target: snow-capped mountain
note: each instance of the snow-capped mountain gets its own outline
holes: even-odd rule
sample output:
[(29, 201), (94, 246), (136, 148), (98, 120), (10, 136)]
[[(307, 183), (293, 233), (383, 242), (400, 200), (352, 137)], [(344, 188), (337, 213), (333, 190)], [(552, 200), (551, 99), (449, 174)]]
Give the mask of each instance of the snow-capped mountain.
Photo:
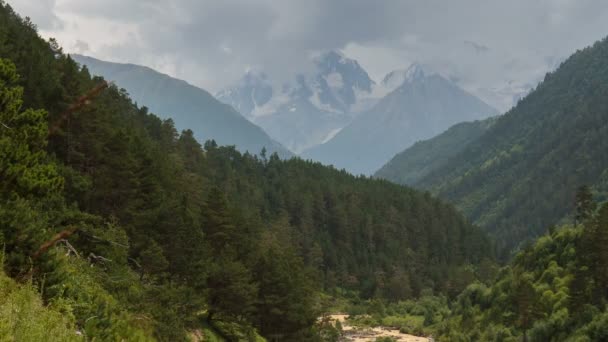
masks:
[(428, 139), (442, 132), (452, 125), (460, 122), (481, 119), (498, 114), (496, 110), (473, 95), (467, 92), (446, 78), (418, 64), (414, 64), (408, 70), (389, 73), (380, 85), (388, 90), (397, 85), (393, 90), (381, 99), (369, 110), (361, 114), (326, 143), (314, 147), (301, 154), (307, 158), (334, 165), (338, 168), (343, 168), (355, 174), (371, 174), (388, 161), (391, 157), (419, 140)]
[(261, 72), (249, 72), (234, 86), (221, 91), (215, 96), (221, 101), (232, 106), (253, 122), (261, 126), (272, 137), (297, 153), (328, 140), (353, 119), (356, 114), (371, 107), (374, 102), (373, 91), (375, 83), (357, 61), (348, 58), (336, 51), (331, 51), (316, 57), (313, 61), (315, 67), (313, 72), (297, 74), (291, 82), (277, 86)]
[(215, 97), (219, 99), (223, 102), (229, 104), (243, 115), (248, 116), (257, 108), (259, 108), (268, 103), (273, 98), (273, 89), (266, 75), (262, 72), (257, 72), (249, 69), (240, 81), (238, 85), (219, 92)]

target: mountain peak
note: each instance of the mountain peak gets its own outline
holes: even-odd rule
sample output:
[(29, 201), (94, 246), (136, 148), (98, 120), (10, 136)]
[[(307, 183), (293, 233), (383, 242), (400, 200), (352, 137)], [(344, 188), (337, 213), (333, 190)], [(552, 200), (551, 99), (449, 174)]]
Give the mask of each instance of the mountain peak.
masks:
[(329, 50), (317, 56), (314, 60), (317, 64), (345, 64), (349, 62), (353, 62), (354, 60), (347, 58), (342, 52), (335, 50)]
[(245, 73), (241, 79), (241, 82), (247, 84), (254, 84), (263, 83), (268, 81), (268, 77), (266, 73), (262, 71), (254, 69), (247, 69)]
[(412, 81), (416, 80), (421, 79), (431, 74), (428, 69), (428, 68), (424, 66), (421, 64), (415, 62), (411, 64), (409, 68), (405, 71), (405, 75), (404, 76), (405, 80)]
[(390, 89), (394, 89), (402, 85), (406, 82), (411, 82), (423, 79), (436, 73), (429, 68), (429, 67), (419, 63), (414, 62), (407, 69), (403, 69), (397, 70), (392, 71), (385, 76), (381, 83), (385, 87)]

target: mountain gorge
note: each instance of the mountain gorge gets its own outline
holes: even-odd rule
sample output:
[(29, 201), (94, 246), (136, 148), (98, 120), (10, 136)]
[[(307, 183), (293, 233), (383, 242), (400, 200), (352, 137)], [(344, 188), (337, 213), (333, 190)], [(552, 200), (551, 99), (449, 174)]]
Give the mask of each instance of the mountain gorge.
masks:
[[(424, 341), (583, 342), (608, 341), (608, 89), (608, 38), (576, 52), (504, 115), (463, 89), (455, 78), (415, 63), (405, 70), (394, 70), (375, 83), (357, 62), (331, 50), (314, 58), (310, 72), (298, 72), (289, 82), (279, 85), (262, 71), (249, 71), (238, 84), (217, 94), (224, 104), (203, 90), (140, 65), (110, 63), (64, 52), (57, 40), (41, 38), (37, 25), (0, 0), (0, 341), (160, 341), (263, 342)], [(524, 92), (524, 80), (517, 80), (502, 99), (507, 103)], [(467, 42), (481, 54), (491, 50), (484, 45)], [(233, 52), (226, 45), (222, 56)]]
[(73, 59), (82, 65), (86, 65), (92, 74), (102, 76), (108, 80), (116, 83), (118, 87), (125, 88), (134, 101), (143, 104), (153, 112), (166, 119), (171, 117), (179, 130), (188, 129), (192, 130), (200, 141), (211, 139), (222, 145), (235, 145), (240, 151), (258, 154), (264, 147), (271, 153), (277, 152), (284, 159), (292, 156), (291, 152), (272, 139), (260, 128), (248, 121), (238, 112), (229, 106), (219, 102), (210, 94), (204, 90), (191, 85), (184, 81), (176, 79), (148, 68), (131, 64), (111, 63), (80, 55), (72, 55)]
[[(20, 297), (0, 298), (0, 337), (38, 340), (43, 329), (67, 336), (64, 340), (184, 341), (193, 332), (222, 341), (325, 341), (334, 328), (319, 324), (318, 318), (329, 306), (326, 294), (343, 294), (355, 298), (399, 301), (429, 292), (457, 294), (475, 277), (483, 261), (492, 263), (491, 241), (451, 206), (425, 193), (384, 181), (355, 176), (336, 169), (300, 159), (281, 160), (277, 155), (242, 154), (232, 146), (219, 146), (215, 140), (199, 143), (190, 129), (178, 131), (172, 119), (162, 119), (134, 103), (127, 92), (95, 75), (62, 52), (58, 44), (41, 39), (31, 21), (21, 18), (4, 3), (0, 8), (0, 53), (0, 124), (0, 201), (0, 241), (3, 246), (0, 292)], [(32, 320), (20, 313), (38, 312), (50, 321)], [(44, 302), (49, 310), (39, 308)]]

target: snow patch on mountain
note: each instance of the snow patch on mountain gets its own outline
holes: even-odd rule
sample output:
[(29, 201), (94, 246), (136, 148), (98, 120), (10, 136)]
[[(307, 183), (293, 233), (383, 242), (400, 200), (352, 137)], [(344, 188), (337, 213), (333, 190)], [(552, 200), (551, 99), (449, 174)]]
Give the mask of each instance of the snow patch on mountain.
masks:
[(327, 135), (323, 140), (321, 143), (322, 144), (324, 144), (329, 141), (339, 133), (343, 128), (344, 127), (340, 127), (330, 131)]
[(274, 96), (268, 101), (260, 105), (255, 105), (253, 109), (248, 113), (243, 115), (255, 122), (255, 118), (276, 114), (279, 110), (285, 106), (290, 103), (291, 99), (289, 95), (290, 94), (282, 93)]
[(344, 82), (341, 74), (337, 72), (333, 72), (328, 75), (324, 76), (324, 78), (332, 89), (339, 89), (343, 87), (344, 87)]

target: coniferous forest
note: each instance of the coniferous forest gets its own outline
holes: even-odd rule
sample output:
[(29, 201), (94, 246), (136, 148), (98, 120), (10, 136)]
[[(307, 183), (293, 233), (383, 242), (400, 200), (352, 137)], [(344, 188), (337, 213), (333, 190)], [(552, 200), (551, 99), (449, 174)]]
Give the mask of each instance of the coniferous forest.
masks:
[(482, 229), (472, 224), (451, 204), (422, 191), (296, 158), (284, 160), (263, 150), (241, 153), (232, 146), (218, 146), (214, 140), (197, 141), (192, 130), (178, 131), (171, 119), (162, 119), (131, 100), (127, 91), (91, 73), (65, 53), (55, 40), (42, 40), (30, 19), (21, 17), (4, 1), (0, 7), (0, 265), (0, 341), (56, 341), (340, 341), (342, 327), (324, 318), (329, 313), (346, 312), (354, 325), (389, 326), (417, 336), (431, 336), (440, 341), (608, 341), (608, 204), (601, 205), (590, 188), (581, 185), (568, 210), (577, 214), (574, 224), (549, 228), (549, 233), (526, 245), (506, 264), (497, 263), (495, 241)]
[[(162, 120), (130, 101), (126, 91), (90, 75), (86, 68), (80, 67), (52, 41), (47, 43), (38, 36), (34, 24), (17, 16), (6, 3), (2, 8), (0, 52), (2, 56), (2, 206), (0, 217), (2, 224), (3, 262), (6, 275), (36, 288), (50, 308), (66, 314), (86, 338), (179, 340), (203, 321), (229, 340), (259, 335), (289, 340), (315, 340), (314, 325), (323, 308), (320, 292), (351, 291), (364, 298), (412, 299), (428, 288), (441, 292), (465, 289), (458, 273), (474, 275), (476, 264), (492, 257), (489, 239), (450, 206), (429, 195), (383, 181), (354, 177), (348, 173), (298, 159), (283, 161), (275, 155), (239, 153), (232, 147), (217, 146), (213, 141), (198, 143), (190, 130), (177, 132), (171, 120)], [(398, 281), (399, 288), (386, 285)]]

